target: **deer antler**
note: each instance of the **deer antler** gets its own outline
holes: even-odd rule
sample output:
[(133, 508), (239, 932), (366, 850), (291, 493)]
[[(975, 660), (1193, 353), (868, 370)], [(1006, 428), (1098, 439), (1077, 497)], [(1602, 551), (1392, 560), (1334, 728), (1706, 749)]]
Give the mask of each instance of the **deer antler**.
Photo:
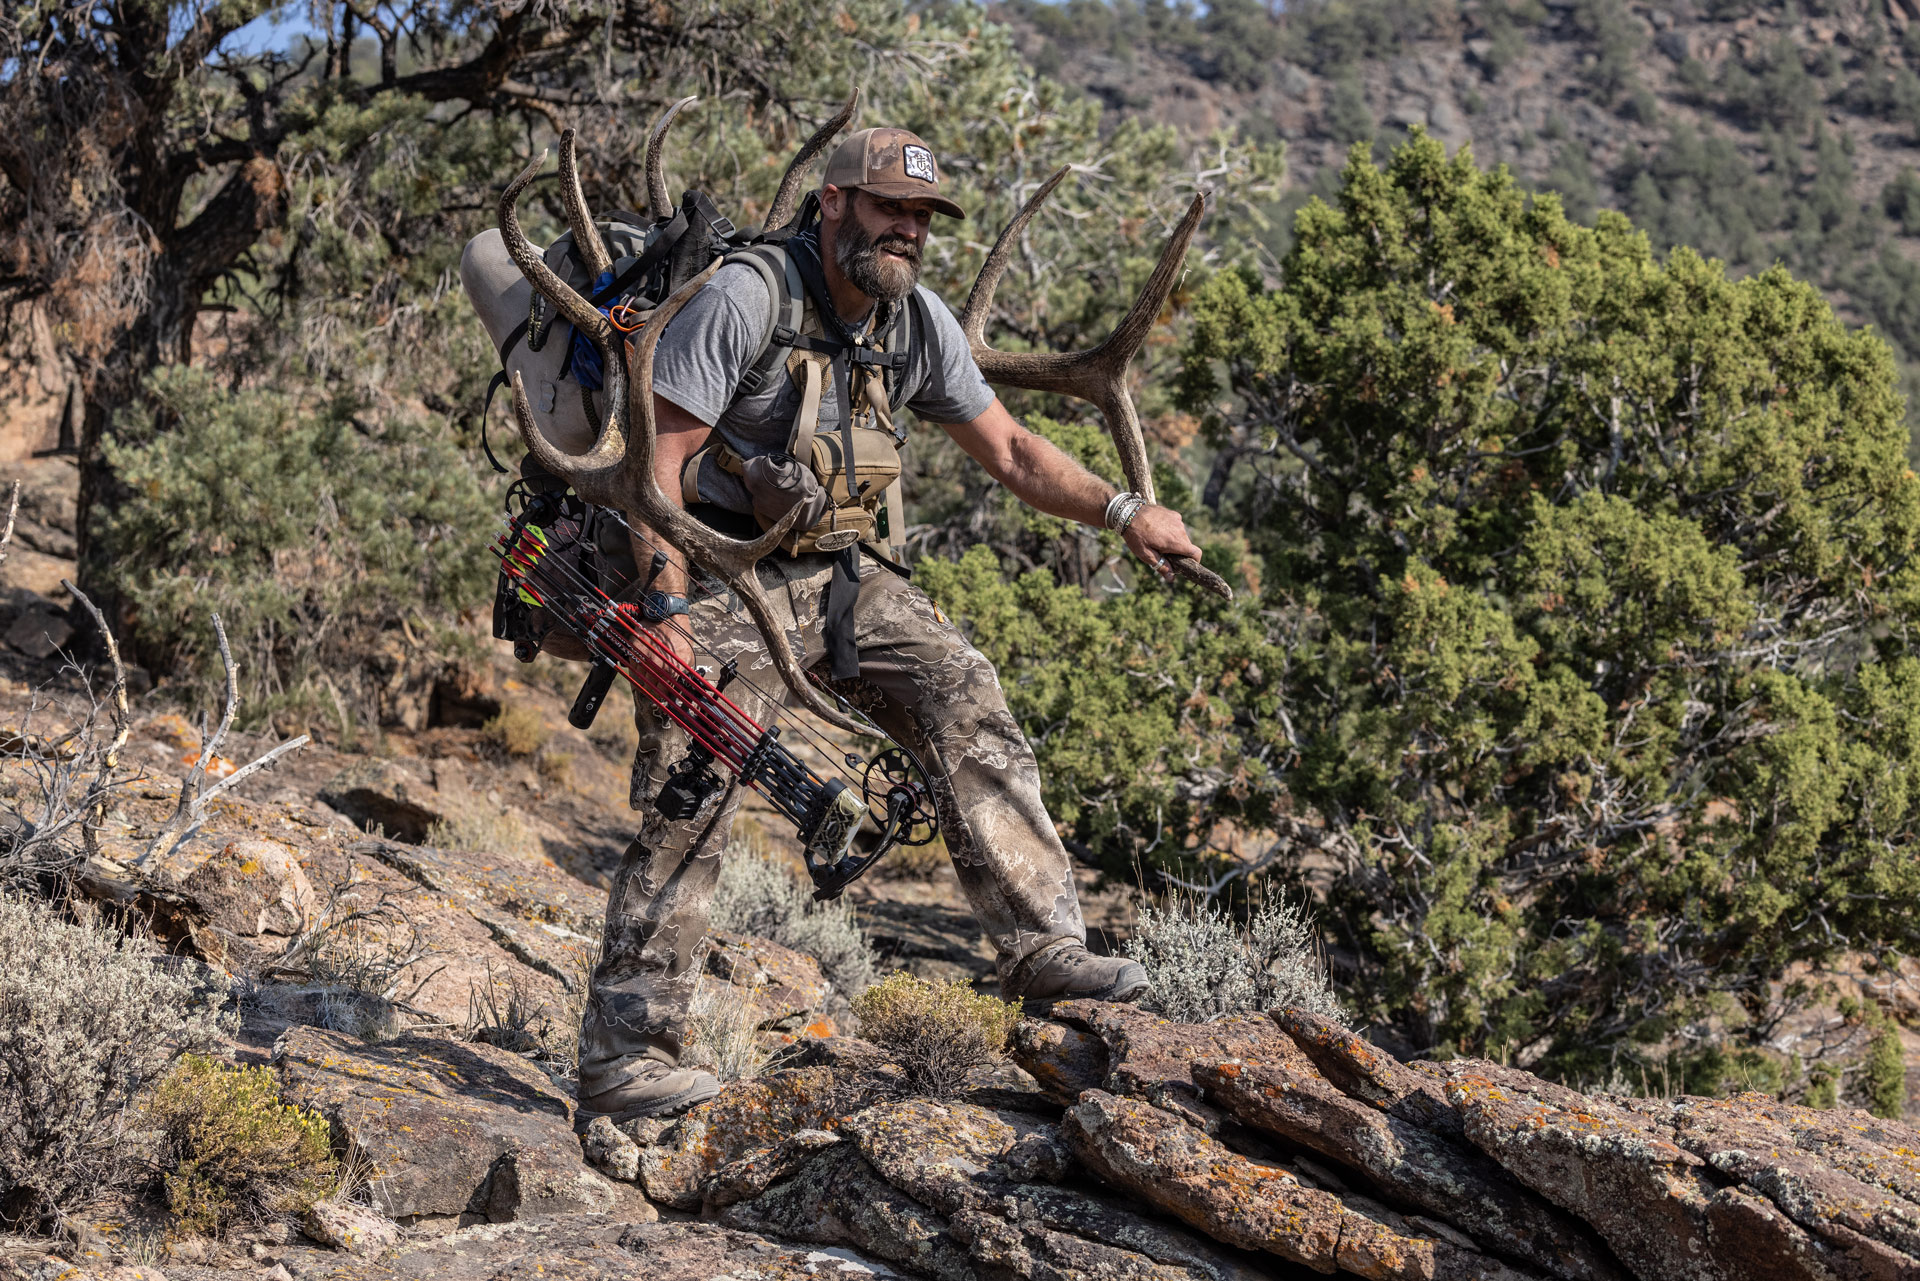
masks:
[[(1072, 395), (1098, 406), (1115, 442), (1129, 489), (1154, 502), (1155, 490), (1140, 421), (1126, 386), (1127, 367), (1156, 321), (1171, 292), (1205, 208), (1205, 193), (1198, 194), (1169, 238), (1156, 267), (1127, 314), (1103, 343), (1089, 350), (1066, 353), (1007, 353), (991, 348), (985, 334), (995, 291), (1021, 235), (1047, 198), (1072, 169), (1064, 167), (1050, 177), (1003, 230), (979, 273), (959, 321), (983, 375), (990, 381), (1032, 390)], [(1225, 581), (1191, 557), (1176, 556), (1167, 558), (1175, 573), (1231, 601), (1232, 591)]]
[[(665, 139), (678, 114), (684, 109), (697, 101), (697, 96), (687, 96), (671, 104), (654, 123), (649, 136), (645, 166), (649, 205), (648, 213), (657, 222), (673, 217), (674, 206), (665, 179)], [(567, 156), (563, 153), (561, 160), (563, 167), (569, 163)]]
[(812, 165), (836, 135), (852, 121), (858, 109), (861, 93), (857, 85), (843, 108), (805, 141), (785, 171), (763, 226), (769, 232), (786, 226), (794, 216), (799, 191)]
[[(834, 726), (856, 733), (871, 732), (829, 704), (807, 680), (757, 578), (755, 565), (784, 539), (801, 511), (797, 505), (758, 539), (744, 542), (723, 536), (669, 501), (656, 481), (652, 362), (660, 333), (719, 266), (719, 259), (660, 305), (650, 317), (637, 348), (614, 346), (612, 326), (594, 307), (557, 277), (527, 240), (517, 218), (517, 200), (546, 162), (544, 150), (506, 189), (500, 204), (500, 224), (504, 246), (534, 288), (552, 300), (562, 315), (592, 340), (602, 355), (608, 411), (593, 445), (584, 455), (571, 455), (556, 448), (537, 427), (520, 374), (513, 378), (514, 407), (520, 435), (537, 462), (567, 482), (586, 502), (620, 509), (652, 529), (694, 564), (712, 573), (739, 598), (764, 639), (781, 679), (804, 706)], [(577, 174), (562, 174), (562, 188), (577, 184)]]

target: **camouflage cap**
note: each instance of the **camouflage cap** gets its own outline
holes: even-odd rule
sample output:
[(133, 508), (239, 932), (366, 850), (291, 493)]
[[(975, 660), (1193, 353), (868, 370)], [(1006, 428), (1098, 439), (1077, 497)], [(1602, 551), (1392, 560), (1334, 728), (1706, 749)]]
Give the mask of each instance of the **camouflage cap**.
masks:
[(939, 192), (939, 170), (931, 149), (915, 134), (904, 129), (880, 127), (859, 131), (849, 137), (832, 153), (822, 183), (844, 189), (861, 189), (879, 197), (898, 200), (924, 200), (940, 212), (960, 220), (967, 216), (962, 208)]

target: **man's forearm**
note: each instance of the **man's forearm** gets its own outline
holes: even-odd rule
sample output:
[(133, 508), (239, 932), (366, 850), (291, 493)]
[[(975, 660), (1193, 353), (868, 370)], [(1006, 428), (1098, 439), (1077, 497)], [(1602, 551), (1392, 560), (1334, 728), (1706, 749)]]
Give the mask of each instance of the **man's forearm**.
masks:
[[(684, 509), (681, 475), (687, 459), (701, 447), (708, 431), (707, 426), (671, 402), (655, 396), (657, 426), (654, 454), (654, 474), (661, 494), (670, 506)], [(667, 563), (653, 583), (652, 590), (683, 597), (687, 594), (688, 576), (681, 554), (657, 531), (637, 521), (634, 526), (633, 547), (636, 566), (644, 578), (656, 550), (667, 552)]]
[(1096, 476), (1041, 435), (1022, 429), (1009, 440), (1005, 472), (1000, 478), (1007, 488), (1027, 505), (1054, 516), (1097, 527), (1103, 524), (1106, 505), (1116, 491), (1110, 484)]

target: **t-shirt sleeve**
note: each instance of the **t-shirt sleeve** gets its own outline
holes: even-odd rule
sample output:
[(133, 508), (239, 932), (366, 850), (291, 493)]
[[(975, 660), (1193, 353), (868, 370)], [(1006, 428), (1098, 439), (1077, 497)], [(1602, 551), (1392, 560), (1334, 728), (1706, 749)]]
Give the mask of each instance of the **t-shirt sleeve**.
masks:
[(954, 424), (969, 422), (985, 411), (994, 402), (995, 394), (980, 372), (956, 318), (942, 299), (924, 287), (918, 288), (932, 332), (926, 346), (929, 368), (928, 378), (907, 406), (917, 417), (933, 423)]
[(735, 263), (724, 267), (682, 308), (659, 339), (654, 356), (654, 385), (656, 393), (712, 427), (731, 404), (741, 378), (758, 354), (760, 339), (766, 332), (771, 303), (761, 276), (750, 266)]

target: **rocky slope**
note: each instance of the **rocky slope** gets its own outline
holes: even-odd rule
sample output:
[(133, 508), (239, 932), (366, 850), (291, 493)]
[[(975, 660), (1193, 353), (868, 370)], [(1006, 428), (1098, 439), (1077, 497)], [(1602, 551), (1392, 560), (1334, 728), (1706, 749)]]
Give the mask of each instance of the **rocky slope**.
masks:
[[(144, 919), (171, 954), (227, 991), (241, 1019), (227, 1054), (271, 1067), (286, 1098), (320, 1110), (367, 1181), (353, 1200), (222, 1241), (161, 1238), (168, 1221), (151, 1202), (113, 1207), (74, 1243), (0, 1242), (0, 1276), (50, 1281), (371, 1281), (375, 1278), (753, 1278), (897, 1276), (952, 1280), (1278, 1277), (1652, 1279), (1920, 1277), (1920, 1132), (1858, 1112), (1791, 1107), (1768, 1097), (1632, 1098), (1580, 1093), (1491, 1062), (1400, 1063), (1339, 1027), (1293, 1011), (1187, 1027), (1131, 1007), (1072, 1002), (1017, 1028), (1012, 1062), (950, 1100), (912, 1097), (883, 1051), (853, 1036), (816, 961), (763, 939), (715, 933), (704, 968), (710, 982), (739, 990), (774, 1065), (675, 1121), (576, 1127), (567, 1062), (606, 884), (625, 834), (623, 744), (562, 729), (571, 680), (503, 669), (405, 678), (420, 715), (397, 718), (370, 755), (311, 745), (215, 802), (190, 840), (156, 849), (205, 732), (159, 706), (136, 711), (122, 757), (133, 778), (116, 796), (80, 881), (88, 895)], [(54, 740), (86, 719), (90, 706), (60, 658), (56, 603), (14, 579), (0, 659), (0, 811), (30, 814), (47, 800)], [(950, 883), (937, 877), (864, 884), (863, 912), (891, 962), (936, 977), (983, 977), (987, 959)], [(474, 722), (516, 704), (548, 726), (545, 745), (518, 758)], [(271, 744), (273, 736), (234, 736), (210, 771), (218, 777)]]
[[(759, 939), (716, 935), (705, 968), (712, 979), (744, 988), (764, 1037), (787, 1048), (771, 1069), (678, 1119), (577, 1129), (563, 1059), (598, 889), (538, 854), (466, 854), (358, 831), (339, 807), (443, 805), (439, 792), (395, 763), (356, 761), (324, 778), (308, 801), (283, 777), (258, 785), (270, 794), (221, 808), (198, 838), (143, 871), (132, 862), (173, 801), (159, 768), (115, 809), (115, 827), (82, 876), (93, 892), (139, 910), (171, 948), (226, 982), (244, 1018), (231, 1055), (271, 1065), (287, 1098), (321, 1111), (370, 1180), (353, 1204), (322, 1206), (303, 1221), (225, 1241), (175, 1241), (158, 1263), (133, 1264), (154, 1212), (131, 1205), (58, 1254), (22, 1241), (0, 1250), (0, 1272), (43, 1281), (140, 1281), (644, 1276), (656, 1281), (817, 1276), (962, 1279), (1253, 1278), (1338, 1273), (1373, 1278), (1727, 1279), (1920, 1277), (1920, 1132), (1856, 1112), (1785, 1106), (1768, 1097), (1638, 1099), (1582, 1094), (1490, 1062), (1400, 1063), (1340, 1027), (1293, 1010), (1182, 1026), (1133, 1007), (1074, 1002), (1018, 1027), (1011, 1063), (945, 1100), (909, 1096), (887, 1055), (822, 1018), (831, 998), (815, 961)], [(398, 1018), (362, 990), (277, 968), (342, 897), (403, 905), (409, 993)], [(489, 1016), (481, 1001), (506, 989), (557, 1027)], [(164, 757), (165, 717), (141, 723), (131, 750)], [(14, 807), (32, 796), (17, 760), (3, 771)]]

